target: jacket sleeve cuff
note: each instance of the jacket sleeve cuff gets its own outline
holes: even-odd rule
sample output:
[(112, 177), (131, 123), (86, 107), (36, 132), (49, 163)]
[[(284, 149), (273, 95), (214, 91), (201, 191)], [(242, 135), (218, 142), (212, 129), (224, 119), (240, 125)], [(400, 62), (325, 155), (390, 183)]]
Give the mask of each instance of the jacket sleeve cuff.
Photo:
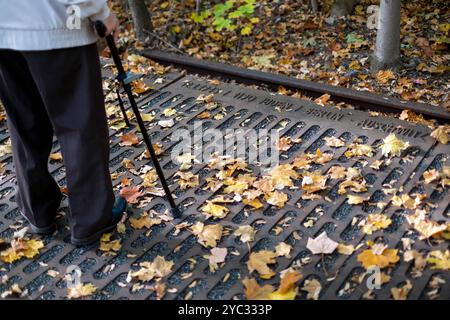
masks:
[(110, 14), (110, 10), (107, 4), (108, 3), (105, 3), (102, 8), (100, 12), (91, 16), (90, 15), (90, 20), (95, 21), (104, 21), (108, 18)]

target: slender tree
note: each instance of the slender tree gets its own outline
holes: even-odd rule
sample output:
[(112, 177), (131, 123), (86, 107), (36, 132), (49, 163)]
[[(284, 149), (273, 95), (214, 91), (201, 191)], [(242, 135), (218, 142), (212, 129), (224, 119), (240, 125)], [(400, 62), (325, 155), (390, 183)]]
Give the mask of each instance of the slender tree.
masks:
[(334, 3), (329, 16), (337, 18), (351, 14), (355, 5), (359, 0), (336, 0)]
[(150, 13), (146, 5), (145, 0), (128, 0), (128, 5), (131, 12), (135, 28), (136, 36), (140, 41), (144, 42), (149, 35), (144, 31), (153, 32), (153, 27)]
[(377, 32), (376, 45), (375, 51), (372, 58), (371, 67), (373, 71), (377, 71), (381, 69), (386, 69), (395, 67), (399, 61), (400, 55), (400, 20), (401, 0), (381, 0), (380, 5), (380, 14), (379, 28)]

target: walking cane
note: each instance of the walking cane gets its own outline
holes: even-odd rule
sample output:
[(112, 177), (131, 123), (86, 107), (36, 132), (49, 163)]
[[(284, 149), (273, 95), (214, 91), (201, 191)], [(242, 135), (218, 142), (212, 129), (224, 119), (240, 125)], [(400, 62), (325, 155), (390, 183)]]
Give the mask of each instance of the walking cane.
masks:
[(112, 35), (106, 35), (106, 26), (100, 21), (95, 21), (95, 27), (99, 36), (102, 37), (106, 36), (106, 40), (118, 72), (118, 76), (117, 78), (122, 85), (126, 93), (133, 112), (135, 116), (146, 146), (150, 154), (154, 166), (167, 198), (171, 207), (171, 213), (174, 218), (181, 218), (181, 211), (174, 200), (155, 152), (150, 138), (146, 129), (133, 95), (130, 83), (136, 78), (132, 76), (128, 76), (123, 67), (114, 39)]

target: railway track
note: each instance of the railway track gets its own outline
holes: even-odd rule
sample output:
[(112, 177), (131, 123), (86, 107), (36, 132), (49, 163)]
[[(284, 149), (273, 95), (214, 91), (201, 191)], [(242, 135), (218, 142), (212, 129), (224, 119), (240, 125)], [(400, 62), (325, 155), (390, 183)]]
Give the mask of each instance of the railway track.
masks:
[(283, 86), (289, 89), (297, 90), (304, 94), (313, 98), (316, 98), (326, 93), (330, 94), (332, 100), (336, 102), (342, 102), (347, 103), (359, 109), (392, 113), (399, 113), (406, 109), (422, 114), (426, 118), (432, 118), (444, 123), (450, 122), (450, 112), (443, 108), (423, 103), (410, 102), (391, 97), (387, 97), (365, 91), (361, 91), (314, 82), (262, 71), (247, 69), (221, 63), (196, 59), (191, 57), (168, 53), (157, 50), (144, 50), (141, 54), (159, 63), (166, 65), (172, 65), (186, 70), (190, 73), (205, 75), (217, 76), (226, 79), (231, 79), (244, 84), (260, 85), (264, 84), (273, 89), (277, 90), (279, 86)]

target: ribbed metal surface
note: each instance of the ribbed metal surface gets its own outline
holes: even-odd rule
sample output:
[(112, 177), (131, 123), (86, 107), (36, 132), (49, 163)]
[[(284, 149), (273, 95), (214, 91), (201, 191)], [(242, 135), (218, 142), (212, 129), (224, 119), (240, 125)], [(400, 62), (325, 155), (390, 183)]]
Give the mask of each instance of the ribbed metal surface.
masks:
[[(281, 154), (282, 163), (306, 151), (313, 152), (320, 146), (322, 152), (329, 151), (335, 153), (333, 161), (316, 167), (323, 172), (336, 163), (345, 166), (362, 166), (360, 161), (348, 159), (343, 155), (345, 148), (329, 150), (323, 139), (328, 136), (340, 137), (348, 143), (360, 136), (366, 144), (376, 145), (394, 129), (399, 137), (410, 142), (411, 163), (397, 158), (384, 170), (376, 171), (367, 166), (361, 169), (369, 185), (373, 185), (364, 196), (370, 196), (373, 202), (390, 200), (381, 191), (383, 184), (389, 183), (394, 189), (403, 186), (405, 193), (424, 192), (436, 206), (431, 212), (433, 220), (448, 221), (450, 212), (448, 189), (438, 188), (436, 184), (425, 185), (421, 178), (423, 172), (431, 168), (439, 168), (448, 162), (449, 147), (435, 143), (428, 128), (393, 119), (378, 119), (360, 111), (340, 110), (318, 106), (308, 101), (280, 96), (229, 84), (214, 85), (207, 81), (189, 75), (138, 101), (144, 112), (156, 111), (156, 119), (148, 126), (154, 142), (160, 141), (166, 150), (161, 161), (178, 202), (185, 204), (184, 219), (190, 222), (205, 220), (199, 209), (203, 203), (221, 192), (204, 191), (205, 178), (216, 173), (203, 164), (193, 165), (192, 173), (200, 173), (200, 188), (180, 190), (171, 177), (179, 168), (169, 160), (170, 151), (174, 144), (169, 137), (176, 128), (185, 128), (192, 131), (196, 116), (205, 109), (196, 99), (201, 94), (215, 93), (215, 99), (228, 110), (222, 120), (203, 119), (203, 129), (214, 128), (222, 130), (236, 128), (278, 129), (280, 134), (303, 139), (288, 151)], [(23, 288), (27, 289), (31, 298), (53, 299), (66, 297), (65, 282), (60, 277), (52, 278), (46, 273), (50, 269), (57, 270), (63, 276), (68, 265), (79, 265), (83, 272), (82, 282), (91, 282), (99, 289), (92, 299), (139, 299), (154, 298), (154, 294), (144, 289), (131, 293), (131, 285), (123, 286), (128, 270), (137, 268), (137, 263), (162, 255), (176, 263), (173, 272), (166, 278), (167, 288), (177, 288), (176, 292), (166, 294), (165, 299), (223, 299), (242, 298), (243, 288), (241, 280), (248, 274), (246, 263), (249, 247), (231, 234), (223, 237), (219, 245), (240, 255), (228, 254), (226, 264), (214, 273), (210, 273), (208, 261), (202, 257), (210, 252), (197, 243), (197, 239), (185, 229), (175, 236), (173, 226), (166, 223), (152, 227), (152, 231), (132, 229), (127, 222), (127, 233), (122, 237), (123, 249), (115, 256), (102, 256), (97, 244), (88, 247), (76, 248), (68, 243), (69, 235), (62, 218), (58, 221), (59, 229), (57, 236), (45, 238), (45, 251), (32, 261), (23, 260), (11, 265), (0, 265), (0, 276), (6, 274)], [(355, 255), (346, 256), (335, 253), (322, 260), (320, 255), (312, 255), (306, 248), (307, 239), (324, 231), (335, 241), (356, 245), (361, 242), (383, 238), (390, 248), (402, 248), (401, 238), (417, 239), (418, 233), (409, 230), (403, 212), (390, 204), (382, 211), (394, 220), (388, 229), (366, 236), (352, 221), (361, 219), (374, 210), (372, 206), (349, 206), (345, 196), (336, 195), (337, 182), (332, 180), (323, 194), (323, 200), (303, 201), (299, 190), (282, 190), (290, 196), (287, 205), (280, 210), (267, 205), (248, 215), (244, 214), (245, 207), (242, 203), (229, 205), (230, 213), (220, 222), (225, 229), (234, 230), (242, 224), (249, 224), (258, 229), (255, 240), (251, 245), (251, 250), (271, 249), (282, 240), (294, 246), (290, 258), (280, 257), (273, 269), (278, 272), (307, 257), (312, 260), (301, 269), (303, 280), (315, 278), (322, 283), (321, 299), (359, 299), (368, 289), (354, 281), (355, 276), (364, 272)], [(430, 270), (429, 265), (418, 279), (411, 276), (411, 264), (402, 260), (389, 271), (393, 280), (374, 292), (377, 299), (390, 299), (390, 289), (410, 280), (413, 285), (409, 299), (427, 298), (428, 285), (434, 275), (438, 275), (446, 281), (439, 292), (439, 299), (450, 299), (449, 273)], [(0, 184), (0, 238), (11, 236), (13, 231), (10, 226), (20, 219), (14, 201), (15, 178), (8, 163), (8, 174)], [(111, 172), (127, 171), (120, 163), (125, 158), (133, 160), (137, 169), (149, 161), (138, 159), (145, 147), (120, 147), (118, 139), (111, 130)], [(154, 125), (162, 118), (161, 111), (169, 107), (177, 109), (176, 125), (168, 130)], [(433, 244), (417, 240), (412, 248), (423, 252), (448, 249), (448, 243)], [(153, 209), (162, 213), (168, 204), (161, 198), (156, 198), (145, 208), (131, 210), (136, 218), (142, 210)], [(64, 186), (64, 168), (59, 164), (50, 164), (51, 171), (60, 184)], [(312, 227), (306, 228), (303, 224), (306, 218), (317, 215), (316, 208), (322, 208), (323, 213)], [(328, 274), (337, 276), (329, 282), (321, 262), (325, 262)], [(127, 176), (136, 184), (140, 183), (139, 178), (127, 172)], [(273, 229), (281, 224), (284, 231), (277, 235)], [(379, 150), (371, 160), (383, 158)], [(278, 281), (276, 277), (264, 282), (274, 284)], [(299, 241), (293, 237), (294, 231), (302, 237)], [(349, 286), (346, 294), (339, 294), (340, 290)], [(1, 132), (3, 139), (8, 136), (4, 128)], [(301, 291), (298, 298), (305, 298), (305, 292)], [(62, 206), (67, 211), (67, 199)], [(288, 223), (283, 223), (287, 217), (291, 218)], [(193, 273), (190, 277), (183, 277), (188, 273)], [(375, 122), (383, 122), (379, 127)], [(192, 259), (198, 262), (193, 266)]]

